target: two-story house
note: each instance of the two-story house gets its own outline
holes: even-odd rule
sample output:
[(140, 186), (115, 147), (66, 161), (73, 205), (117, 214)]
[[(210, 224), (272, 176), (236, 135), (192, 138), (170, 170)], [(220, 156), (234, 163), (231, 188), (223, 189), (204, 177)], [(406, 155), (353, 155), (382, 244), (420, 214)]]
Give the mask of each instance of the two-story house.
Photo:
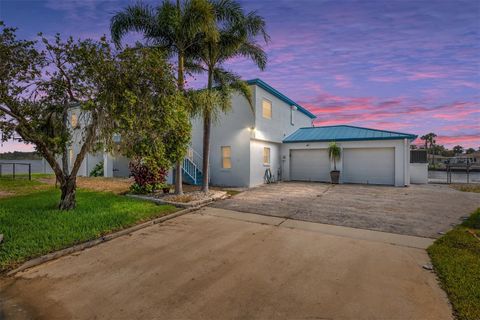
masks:
[[(275, 181), (284, 181), (293, 180), (329, 182), (334, 165), (328, 154), (328, 144), (334, 140), (341, 148), (342, 154), (335, 164), (340, 173), (340, 183), (360, 183), (405, 186), (410, 184), (411, 178), (418, 170), (424, 177), (426, 168), (410, 168), (416, 164), (410, 164), (410, 143), (417, 137), (411, 134), (343, 125), (322, 127), (313, 127), (313, 121), (316, 116), (260, 79), (254, 79), (247, 82), (251, 86), (254, 105), (253, 111), (246, 98), (239, 95), (233, 95), (232, 108), (229, 112), (219, 115), (211, 130), (210, 161), (210, 184), (219, 186), (252, 187), (264, 184), (267, 171)], [(183, 163), (183, 177), (185, 182), (192, 184), (201, 184), (202, 178), (203, 121), (201, 117), (192, 119), (192, 132), (191, 145)], [(79, 175), (87, 175), (100, 160), (104, 162), (104, 175), (108, 177), (125, 177), (129, 175), (128, 165), (130, 160), (118, 154), (101, 153), (88, 155), (81, 168)], [(168, 182), (173, 183), (173, 170), (168, 175)], [(76, 152), (74, 142), (71, 152), (72, 157)], [(75, 116), (74, 110), (71, 115), (73, 120)]]
[[(260, 79), (247, 81), (251, 86), (254, 105), (254, 113), (245, 98), (239, 95), (233, 95), (232, 110), (225, 114), (221, 114), (217, 121), (213, 123), (211, 132), (210, 161), (210, 180), (213, 185), (253, 187), (264, 183), (265, 170), (269, 169), (275, 180), (281, 179), (280, 154), (282, 140), (301, 127), (310, 127), (315, 116), (311, 113)], [(197, 118), (192, 120), (192, 148), (201, 158), (202, 154), (203, 132), (203, 119)]]

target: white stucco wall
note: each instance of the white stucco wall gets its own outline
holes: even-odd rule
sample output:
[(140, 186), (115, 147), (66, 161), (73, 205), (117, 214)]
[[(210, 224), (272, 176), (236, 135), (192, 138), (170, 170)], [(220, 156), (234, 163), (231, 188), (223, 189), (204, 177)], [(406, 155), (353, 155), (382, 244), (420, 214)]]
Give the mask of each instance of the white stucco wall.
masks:
[[(70, 151), (68, 151), (69, 165), (69, 169), (70, 171), (76, 158), (79, 153), (83, 143), (84, 133), (84, 127), (88, 124), (89, 118), (89, 114), (85, 112), (81, 111), (81, 109), (77, 107), (78, 108), (70, 108), (68, 115), (68, 121), (70, 122), (74, 113), (77, 117), (78, 127), (72, 129), (72, 143), (70, 147), (73, 151), (73, 158), (70, 157)], [(88, 176), (97, 163), (103, 160), (103, 153), (92, 154), (94, 153), (87, 153), (80, 167), (78, 172), (78, 176)]]
[[(234, 95), (232, 99), (232, 110), (225, 114), (219, 114), (218, 119), (213, 123), (211, 131), (210, 148), (210, 181), (212, 185), (247, 187), (250, 185), (250, 143), (251, 129), (254, 125), (254, 115), (246, 99), (238, 95)], [(203, 119), (199, 118), (192, 119), (192, 146), (195, 151), (203, 156)], [(232, 168), (228, 169), (223, 169), (221, 163), (222, 159), (221, 150), (222, 146), (231, 146), (231, 156)]]
[[(252, 97), (255, 105), (253, 111), (245, 98), (235, 93), (232, 99), (232, 110), (224, 114), (219, 114), (217, 119), (212, 126), (210, 152), (210, 181), (212, 185), (246, 187), (255, 186), (263, 183), (263, 178), (266, 167), (263, 163), (263, 146), (269, 146), (271, 150), (271, 170), (276, 179), (282, 162), (280, 158), (281, 141), (300, 127), (311, 127), (312, 119), (297, 109), (293, 111), (294, 125), (291, 124), (291, 106), (279, 99), (260, 87), (252, 85)], [(92, 155), (82, 164), (81, 175), (88, 175), (98, 161), (104, 161), (105, 167), (105, 176), (111, 177), (128, 175), (128, 159), (123, 157), (100, 153), (99, 155)], [(192, 119), (192, 138), (191, 143), (194, 150), (201, 156), (203, 152), (203, 121), (201, 117)], [(222, 169), (221, 164), (222, 159), (221, 152), (221, 146), (231, 146), (232, 169)], [(265, 97), (272, 102), (272, 119), (264, 119), (262, 115), (262, 102)], [(78, 148), (74, 142), (74, 154), (78, 154)], [(168, 180), (172, 181), (172, 175), (169, 173)]]
[[(280, 152), (281, 144), (252, 139), (250, 143), (250, 182), (249, 186), (252, 187), (260, 185), (264, 183), (264, 175), (267, 168), (270, 168), (272, 174), (275, 180), (279, 179), (278, 178), (278, 171), (280, 168)], [(270, 164), (266, 165), (263, 163), (264, 147), (270, 148)]]
[(410, 183), (413, 184), (427, 184), (428, 182), (428, 163), (410, 163)]
[[(406, 140), (371, 140), (367, 141), (350, 141), (336, 142), (342, 148), (395, 148), (395, 158), (395, 186), (404, 186), (410, 184), (410, 170), (409, 161), (410, 151), (409, 153), (410, 143)], [(329, 142), (298, 142), (296, 143), (283, 143), (281, 149), (281, 157), (283, 164), (283, 180), (287, 181), (290, 180), (290, 149), (327, 149)], [(337, 162), (337, 169), (342, 171), (342, 157)], [(372, 157), (372, 166), (375, 166), (375, 157)], [(340, 183), (342, 183), (342, 175), (340, 172)], [(333, 160), (331, 166), (333, 171)]]
[[(299, 128), (312, 126), (312, 119), (300, 111), (298, 110), (294, 110), (294, 125), (291, 124), (291, 106), (258, 86), (254, 86), (255, 98), (255, 110), (256, 114), (255, 123), (255, 130), (254, 134), (255, 138), (266, 141), (279, 142)], [(272, 119), (267, 119), (263, 118), (262, 113), (262, 102), (264, 98), (272, 102)]]

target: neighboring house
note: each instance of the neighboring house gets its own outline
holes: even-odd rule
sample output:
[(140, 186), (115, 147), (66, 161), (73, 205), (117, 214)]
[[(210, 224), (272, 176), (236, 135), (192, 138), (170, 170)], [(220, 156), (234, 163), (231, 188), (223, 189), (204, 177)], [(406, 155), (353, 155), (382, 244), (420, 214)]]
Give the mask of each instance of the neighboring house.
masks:
[(445, 165), (446, 161), (452, 157), (448, 157), (440, 155), (433, 155), (429, 153), (428, 156), (428, 161), (430, 164), (441, 165)]
[(480, 165), (480, 151), (475, 151), (475, 152), (468, 154), (462, 154), (455, 157), (458, 161), (465, 163), (468, 163), (476, 165)]
[[(313, 127), (313, 121), (316, 116), (260, 79), (248, 80), (252, 90), (252, 96), (254, 103), (253, 111), (246, 99), (239, 95), (233, 95), (232, 110), (225, 114), (219, 114), (211, 129), (210, 164), (210, 181), (211, 185), (243, 187), (254, 187), (264, 183), (266, 171), (269, 170), (274, 180), (330, 181), (329, 172), (334, 167), (327, 153), (328, 142), (335, 141), (342, 147), (342, 156), (337, 165), (337, 169), (341, 171), (340, 182), (349, 183), (383, 184), (401, 186), (410, 184), (410, 143), (417, 136), (403, 133), (348, 126)], [(192, 135), (191, 146), (184, 161), (183, 172), (184, 182), (201, 185), (202, 170), (203, 120), (199, 117), (192, 119)], [(96, 163), (103, 160), (105, 169), (104, 173), (106, 177), (121, 176), (128, 176), (128, 158), (114, 154), (100, 153), (87, 158), (80, 171), (79, 175), (88, 175)], [(71, 154), (72, 158), (77, 151), (74, 144)], [(172, 182), (172, 170), (168, 179)]]

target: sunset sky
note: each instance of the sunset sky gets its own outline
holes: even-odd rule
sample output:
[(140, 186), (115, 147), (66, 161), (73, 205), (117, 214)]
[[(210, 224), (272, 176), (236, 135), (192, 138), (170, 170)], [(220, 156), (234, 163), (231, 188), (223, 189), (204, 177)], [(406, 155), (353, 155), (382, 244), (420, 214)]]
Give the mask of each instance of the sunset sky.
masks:
[[(318, 116), (316, 125), (348, 124), (418, 134), (434, 132), (438, 135), (437, 142), (450, 147), (457, 144), (476, 149), (480, 147), (480, 1), (427, 0), (341, 1), (302, 0), (298, 1), (272, 0), (264, 1), (241, 1), (246, 10), (255, 10), (266, 19), (271, 42), (265, 46), (269, 59), (266, 71), (257, 71), (249, 61), (237, 60), (229, 64), (230, 69), (242, 75), (245, 79), (260, 78), (302, 105)], [(40, 31), (49, 36), (59, 32), (65, 36), (97, 39), (108, 32), (111, 15), (133, 1), (95, 1), (91, 0), (67, 1), (48, 1), (0, 0), (0, 18), (9, 26), (18, 27), (19, 37), (31, 39)], [(0, 151), (24, 150), (32, 147), (16, 143), (5, 143)], [(203, 77), (189, 83), (197, 87), (203, 85)]]

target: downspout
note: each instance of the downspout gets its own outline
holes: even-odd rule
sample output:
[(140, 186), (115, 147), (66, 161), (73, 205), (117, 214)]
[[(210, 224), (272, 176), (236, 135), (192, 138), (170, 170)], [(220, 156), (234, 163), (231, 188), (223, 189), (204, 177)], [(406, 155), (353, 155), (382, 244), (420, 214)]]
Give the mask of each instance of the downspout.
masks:
[(408, 151), (409, 153), (408, 146), (408, 141), (405, 137), (404, 142), (404, 186), (408, 186), (407, 181), (408, 175), (407, 170), (407, 166), (409, 166)]

